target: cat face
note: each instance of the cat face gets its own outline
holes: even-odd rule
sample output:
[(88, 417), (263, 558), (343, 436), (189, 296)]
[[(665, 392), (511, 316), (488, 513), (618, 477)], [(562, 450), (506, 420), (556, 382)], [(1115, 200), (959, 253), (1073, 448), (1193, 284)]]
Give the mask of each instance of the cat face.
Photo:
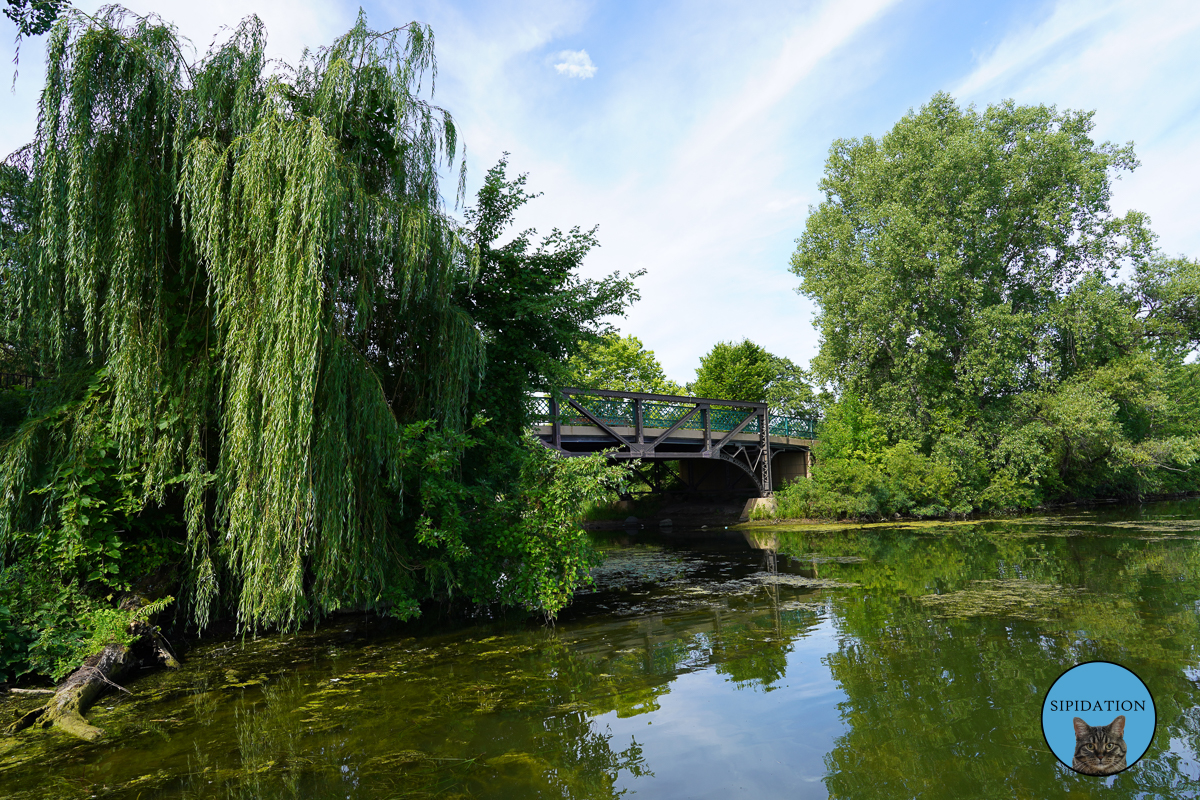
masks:
[(1126, 716), (1120, 715), (1111, 724), (1104, 726), (1089, 726), (1082, 718), (1075, 717), (1073, 721), (1076, 738), (1076, 746), (1072, 768), (1081, 773), (1092, 775), (1109, 775), (1114, 774), (1126, 768), (1126, 747), (1123, 737)]

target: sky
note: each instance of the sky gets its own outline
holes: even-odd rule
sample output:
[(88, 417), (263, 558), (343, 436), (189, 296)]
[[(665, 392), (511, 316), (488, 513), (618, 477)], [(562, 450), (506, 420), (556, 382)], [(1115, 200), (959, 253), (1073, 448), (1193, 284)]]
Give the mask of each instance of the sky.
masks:
[[(586, 278), (641, 270), (640, 299), (616, 325), (655, 352), (670, 378), (686, 383), (715, 342), (748, 339), (805, 365), (820, 347), (812, 302), (799, 294), (788, 263), (811, 207), (822, 200), (818, 185), (833, 140), (881, 134), (939, 90), (981, 108), (1004, 100), (1094, 111), (1096, 141), (1134, 142), (1141, 166), (1114, 186), (1113, 209), (1146, 211), (1165, 253), (1200, 257), (1200, 15), (1196, 0), (961, 2), (957, 0), (827, 0), (823, 2), (555, 2), (394, 0), (361, 5), (376, 30), (420, 20), (434, 30), (438, 68), (433, 101), (453, 114), (467, 148), (468, 202), (501, 154), (509, 152), (509, 174), (528, 173), (528, 188), (543, 194), (520, 211), (515, 229), (597, 228), (600, 245), (583, 263)], [(127, 7), (172, 21), (202, 55), (219, 32), (253, 11), (265, 21), (271, 55), (295, 64), (303, 50), (327, 44), (353, 24), (359, 4), (308, 0), (130, 2)], [(13, 151), (33, 138), (45, 38), (24, 40), (16, 82), (0, 102), (0, 154)], [(13, 58), (12, 25), (0, 19), (0, 64)], [(91, 13), (99, 4), (84, 0), (77, 7)]]

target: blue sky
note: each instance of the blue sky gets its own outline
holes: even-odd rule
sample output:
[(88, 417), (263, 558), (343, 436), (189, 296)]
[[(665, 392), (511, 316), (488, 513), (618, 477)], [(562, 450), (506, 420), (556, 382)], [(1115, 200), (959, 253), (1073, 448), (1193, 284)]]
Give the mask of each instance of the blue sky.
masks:
[[(379, 29), (418, 19), (434, 28), (439, 68), (435, 101), (455, 114), (468, 149), (469, 195), (504, 151), (510, 151), (510, 173), (529, 172), (529, 187), (545, 194), (523, 210), (517, 225), (541, 229), (598, 226), (601, 245), (584, 264), (588, 276), (645, 268), (640, 301), (618, 325), (654, 350), (672, 378), (691, 380), (698, 360), (716, 341), (748, 338), (804, 365), (819, 346), (809, 301), (797, 294), (788, 262), (817, 191), (828, 147), (835, 138), (880, 134), (940, 89), (979, 107), (1005, 99), (1095, 111), (1096, 139), (1135, 143), (1142, 167), (1116, 184), (1114, 207), (1146, 211), (1167, 253), (1200, 254), (1200, 2), (1038, 1), (971, 3), (924, 0), (723, 3), (692, 2), (392, 2), (363, 4), (370, 23)], [(324, 45), (353, 24), (357, 3), (213, 0), (187, 3), (128, 2), (134, 11), (160, 13), (203, 50), (219, 29), (254, 11), (267, 23), (272, 54), (294, 63), (304, 47)], [(15, 91), (4, 95), (0, 127), (0, 151), (9, 152), (32, 138), (42, 71), (41, 40), (26, 40)], [(0, 32), (0, 59), (12, 59), (11, 36)]]

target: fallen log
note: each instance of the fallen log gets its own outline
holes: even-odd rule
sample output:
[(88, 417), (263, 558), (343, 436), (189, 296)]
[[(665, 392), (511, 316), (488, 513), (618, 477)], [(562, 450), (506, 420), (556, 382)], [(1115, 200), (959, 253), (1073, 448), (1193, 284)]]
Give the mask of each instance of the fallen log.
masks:
[[(170, 652), (163, 637), (148, 621), (135, 618), (128, 627), (132, 638), (129, 644), (114, 642), (107, 644), (101, 651), (90, 656), (54, 692), (53, 696), (46, 704), (23, 715), (6, 729), (10, 735), (35, 725), (45, 728), (55, 727), (85, 740), (93, 741), (103, 736), (103, 730), (89, 724), (85, 717), (87, 709), (107, 690), (114, 689), (128, 692), (116, 682), (141, 661), (135, 654), (135, 648), (145, 643), (160, 663), (170, 668), (178, 668), (178, 662)], [(144, 604), (137, 597), (121, 603), (122, 610), (135, 611)]]

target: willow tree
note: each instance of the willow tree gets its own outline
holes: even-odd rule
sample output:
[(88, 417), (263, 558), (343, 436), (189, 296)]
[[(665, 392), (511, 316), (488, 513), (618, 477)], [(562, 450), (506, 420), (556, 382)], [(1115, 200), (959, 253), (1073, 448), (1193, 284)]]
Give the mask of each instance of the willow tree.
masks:
[[(129, 545), (153, 539), (147, 515), (176, 515), (185, 534), (186, 607), (202, 625), (226, 603), (244, 626), (295, 624), (314, 612), (350, 606), (413, 610), (420, 573), (415, 547), (440, 547), (437, 514), (404, 506), (406, 475), (451, 470), (453, 459), (439, 458), (462, 428), (466, 394), (483, 361), (473, 321), (450, 303), (454, 288), (471, 280), (475, 257), (445, 209), (439, 174), (462, 175), (454, 121), (429, 101), (435, 69), (432, 32), (417, 24), (379, 34), (360, 21), (330, 47), (307, 53), (295, 70), (266, 59), (263, 26), (252, 17), (197, 63), (186, 59), (177, 32), (163, 21), (107, 6), (94, 18), (72, 11), (51, 30), (36, 136), (25, 161), (21, 218), (4, 254), (7, 337), (41, 376), (28, 419), (0, 450), (0, 549), (8, 582), (33, 579), (121, 586), (174, 555), (167, 546), (139, 561)], [(403, 517), (423, 516), (417, 542)]]

